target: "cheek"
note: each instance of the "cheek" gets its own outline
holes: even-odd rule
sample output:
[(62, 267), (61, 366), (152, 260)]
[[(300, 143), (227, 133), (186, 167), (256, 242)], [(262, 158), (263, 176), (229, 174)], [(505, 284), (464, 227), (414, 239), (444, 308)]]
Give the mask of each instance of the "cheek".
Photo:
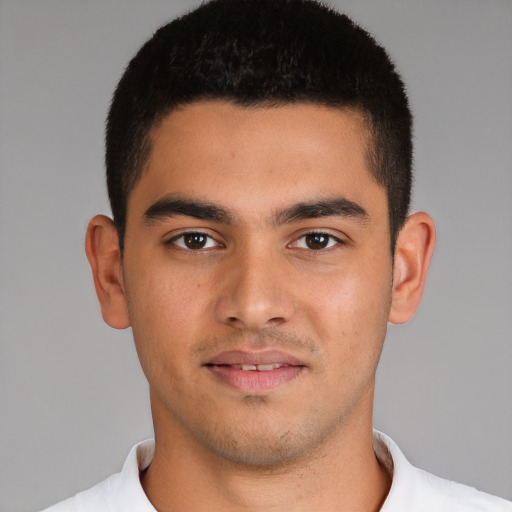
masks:
[(187, 348), (199, 335), (200, 325), (207, 313), (206, 297), (202, 280), (164, 265), (157, 266), (146, 262), (137, 265), (137, 272), (127, 272), (128, 278), (125, 282), (128, 307), (135, 343), (144, 371), (151, 382), (150, 375), (164, 371), (176, 374), (172, 368), (176, 360), (184, 361), (187, 355)]
[(304, 289), (300, 295), (309, 298), (305, 309), (309, 311), (309, 321), (313, 324), (321, 339), (327, 339), (337, 345), (341, 343), (348, 349), (354, 349), (361, 345), (376, 345), (381, 344), (387, 327), (387, 320), (391, 303), (391, 282), (392, 276), (390, 258), (366, 258), (348, 264), (341, 268), (333, 275), (325, 276), (316, 282), (316, 286), (309, 289), (307, 294)]
[(204, 289), (205, 281), (198, 272), (192, 272), (182, 267), (166, 264), (165, 259), (158, 263), (153, 263), (148, 259), (137, 264), (138, 271), (129, 273), (130, 277), (126, 283), (126, 287), (130, 317), (136, 325), (140, 324), (146, 329), (151, 329), (152, 326), (166, 330), (168, 336), (182, 325), (187, 325), (188, 330), (194, 327), (194, 317), (199, 315), (205, 298)]

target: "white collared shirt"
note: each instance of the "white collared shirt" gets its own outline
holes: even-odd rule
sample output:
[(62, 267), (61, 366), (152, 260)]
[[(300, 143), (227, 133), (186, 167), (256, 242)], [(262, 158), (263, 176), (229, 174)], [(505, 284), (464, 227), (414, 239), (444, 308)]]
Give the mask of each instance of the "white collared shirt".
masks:
[[(394, 442), (387, 436), (374, 430), (374, 449), (379, 460), (393, 475), (392, 487), (380, 512), (512, 512), (512, 503), (479, 491), (473, 488), (434, 476), (411, 465)], [(134, 446), (128, 456), (121, 472), (113, 475), (90, 489), (80, 493), (47, 509), (42, 512), (156, 512), (143, 490), (139, 479), (140, 472), (147, 468), (151, 463), (154, 451), (154, 440), (146, 440)]]

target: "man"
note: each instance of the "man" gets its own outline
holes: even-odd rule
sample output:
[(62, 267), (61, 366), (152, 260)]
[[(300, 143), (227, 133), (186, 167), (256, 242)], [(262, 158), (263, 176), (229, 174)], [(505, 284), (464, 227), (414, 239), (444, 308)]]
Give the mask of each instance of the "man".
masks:
[(405, 511), (512, 510), (508, 502), (425, 473), (411, 466), (389, 438), (371, 429), (375, 374), (388, 323), (404, 323), (412, 317), (420, 300), (435, 239), (433, 220), (425, 213), (409, 214), (412, 151), (411, 118), (402, 82), (382, 47), (347, 18), (311, 1), (260, 0), (216, 0), (161, 28), (131, 61), (115, 92), (107, 124), (107, 179), (114, 220), (97, 215), (88, 226), (86, 248), (105, 321), (114, 328), (132, 327), (139, 357), (149, 384), (156, 439), (133, 448), (121, 473), (50, 510), (162, 511), (237, 510)]

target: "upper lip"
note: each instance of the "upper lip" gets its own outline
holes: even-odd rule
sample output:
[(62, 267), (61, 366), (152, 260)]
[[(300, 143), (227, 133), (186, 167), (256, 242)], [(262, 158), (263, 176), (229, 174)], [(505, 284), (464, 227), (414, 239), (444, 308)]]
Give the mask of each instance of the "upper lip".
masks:
[(236, 350), (230, 350), (219, 353), (207, 361), (206, 365), (256, 365), (273, 364), (277, 363), (282, 364), (286, 364), (292, 366), (305, 366), (305, 363), (299, 359), (287, 353), (277, 350), (254, 351)]

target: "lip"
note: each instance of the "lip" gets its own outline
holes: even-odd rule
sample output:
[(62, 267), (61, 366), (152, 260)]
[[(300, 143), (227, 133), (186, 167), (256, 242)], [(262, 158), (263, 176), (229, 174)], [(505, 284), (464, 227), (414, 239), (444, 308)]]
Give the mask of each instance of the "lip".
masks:
[[(216, 355), (203, 366), (223, 383), (241, 392), (248, 393), (268, 392), (289, 382), (297, 377), (305, 370), (306, 366), (304, 362), (294, 356), (278, 350), (267, 350), (259, 352), (255, 351), (231, 350)], [(241, 365), (248, 366), (269, 365), (280, 365), (276, 368), (263, 370), (242, 370)]]
[(229, 351), (226, 351), (212, 357), (207, 363), (209, 365), (253, 365), (278, 363), (293, 366), (306, 366), (304, 362), (297, 358), (279, 350), (252, 351), (236, 350)]

